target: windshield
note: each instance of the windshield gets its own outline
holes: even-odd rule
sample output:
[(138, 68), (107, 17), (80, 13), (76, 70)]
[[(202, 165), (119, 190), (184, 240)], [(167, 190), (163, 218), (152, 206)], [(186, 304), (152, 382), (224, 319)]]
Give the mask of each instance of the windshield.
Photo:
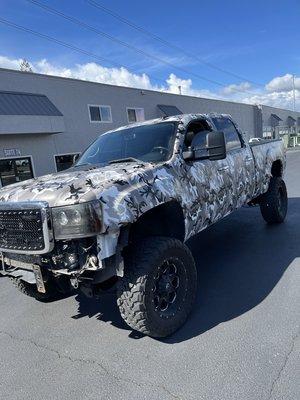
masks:
[(117, 162), (124, 159), (128, 161), (134, 161), (134, 159), (151, 162), (159, 162), (168, 160), (172, 156), (175, 137), (175, 122), (164, 122), (155, 124), (132, 127), (107, 133), (102, 135), (85, 151), (76, 164), (78, 166), (85, 164), (97, 164), (102, 163)]

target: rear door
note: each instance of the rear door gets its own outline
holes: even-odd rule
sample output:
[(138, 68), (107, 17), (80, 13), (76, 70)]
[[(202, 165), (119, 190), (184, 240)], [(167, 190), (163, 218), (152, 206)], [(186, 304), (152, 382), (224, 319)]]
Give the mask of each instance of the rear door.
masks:
[(245, 143), (241, 135), (230, 118), (219, 116), (217, 117), (213, 117), (212, 120), (217, 130), (224, 132), (225, 136), (227, 154), (226, 158), (229, 168), (230, 179), (232, 182), (233, 204), (234, 208), (238, 208), (252, 199), (254, 194), (255, 186), (255, 167), (252, 153), (249, 147)]

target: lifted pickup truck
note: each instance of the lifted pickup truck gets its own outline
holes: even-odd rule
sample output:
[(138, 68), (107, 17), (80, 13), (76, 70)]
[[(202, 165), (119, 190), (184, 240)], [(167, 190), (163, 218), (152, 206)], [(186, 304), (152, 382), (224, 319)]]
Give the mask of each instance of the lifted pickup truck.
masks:
[(122, 317), (131, 328), (154, 337), (164, 337), (173, 333), (184, 323), (193, 306), (196, 293), (197, 273), (192, 254), (184, 243), (191, 237), (245, 204), (259, 204), (263, 218), (269, 223), (282, 223), (287, 213), (287, 191), (282, 177), (285, 166), (285, 154), (282, 140), (261, 141), (248, 144), (230, 116), (215, 114), (187, 114), (148, 121), (120, 128), (101, 135), (83, 154), (71, 169), (12, 185), (0, 190), (0, 250), (2, 254), (2, 273), (10, 277), (21, 291), (40, 300), (53, 299), (61, 293), (76, 288), (91, 297), (117, 286), (117, 301)]

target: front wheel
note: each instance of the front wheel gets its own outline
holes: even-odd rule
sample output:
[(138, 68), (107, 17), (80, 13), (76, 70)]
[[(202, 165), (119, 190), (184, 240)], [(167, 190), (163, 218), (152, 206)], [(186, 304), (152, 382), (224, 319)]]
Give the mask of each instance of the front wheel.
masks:
[[(39, 301), (44, 302), (49, 302), (60, 299), (62, 295), (71, 292), (71, 287), (67, 288), (66, 282), (62, 287), (63, 282), (59, 287), (53, 280), (45, 282), (46, 293), (42, 293), (38, 292), (36, 284), (31, 284), (19, 278), (12, 277), (11, 280), (13, 284), (19, 291), (27, 296), (32, 297)], [(64, 291), (60, 288), (63, 287)]]
[(130, 327), (144, 334), (154, 337), (165, 337), (170, 335), (183, 325), (192, 309), (196, 294), (197, 282), (197, 273), (194, 260), (188, 248), (177, 239), (162, 237), (149, 237), (136, 244), (125, 256), (125, 275), (120, 284), (118, 291), (118, 305), (122, 317)]
[(287, 211), (288, 200), (287, 195), (287, 191), (285, 183), (282, 178), (278, 177), (272, 177), (270, 181), (269, 187), (267, 192), (262, 196), (260, 203), (260, 208), (262, 215), (266, 222), (270, 224), (275, 223), (282, 223), (286, 217)]

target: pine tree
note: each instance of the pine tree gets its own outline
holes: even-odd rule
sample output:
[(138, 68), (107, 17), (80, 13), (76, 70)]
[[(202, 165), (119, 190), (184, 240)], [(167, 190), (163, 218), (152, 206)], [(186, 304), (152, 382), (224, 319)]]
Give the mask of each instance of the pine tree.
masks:
[(32, 68), (30, 64), (26, 59), (22, 59), (21, 63), (20, 64), (20, 70), (24, 72), (33, 72)]

